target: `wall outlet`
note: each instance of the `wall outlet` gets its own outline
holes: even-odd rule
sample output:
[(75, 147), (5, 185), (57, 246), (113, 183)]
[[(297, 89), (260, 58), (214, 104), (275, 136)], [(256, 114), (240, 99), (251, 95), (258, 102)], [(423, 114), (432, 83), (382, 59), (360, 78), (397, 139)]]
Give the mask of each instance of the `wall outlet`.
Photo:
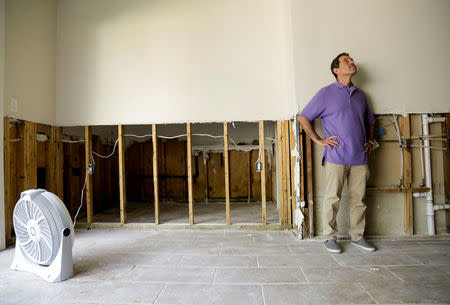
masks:
[(11, 98), (10, 101), (10, 112), (15, 113), (18, 111), (18, 104), (16, 99), (15, 98)]

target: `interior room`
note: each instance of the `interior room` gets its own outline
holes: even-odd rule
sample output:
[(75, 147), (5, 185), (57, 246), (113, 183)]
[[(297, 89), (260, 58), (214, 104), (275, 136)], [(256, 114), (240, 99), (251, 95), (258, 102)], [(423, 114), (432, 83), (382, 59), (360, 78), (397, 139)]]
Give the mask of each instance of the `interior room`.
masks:
[[(448, 72), (450, 68), (450, 2), (446, 0), (312, 1), (302, 0), (194, 0), (190, 1), (130, 0), (0, 0), (0, 113), (3, 117), (0, 177), (0, 304), (450, 304), (450, 172)], [(352, 237), (351, 187), (348, 181), (343, 187), (337, 219), (337, 243), (342, 253), (327, 251), (327, 173), (322, 161), (324, 149), (297, 118), (321, 88), (340, 81), (330, 72), (330, 62), (341, 52), (348, 52), (358, 69), (347, 89), (362, 91), (375, 120), (372, 151), (368, 155), (368, 178), (365, 189), (364, 238), (373, 245), (373, 253), (357, 247)], [(326, 137), (322, 117), (311, 122), (320, 140)]]

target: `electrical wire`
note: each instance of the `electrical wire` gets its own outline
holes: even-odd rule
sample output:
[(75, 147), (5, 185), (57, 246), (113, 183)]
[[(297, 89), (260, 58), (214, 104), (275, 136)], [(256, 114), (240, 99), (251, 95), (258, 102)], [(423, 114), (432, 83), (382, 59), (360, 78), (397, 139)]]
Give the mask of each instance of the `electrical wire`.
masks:
[(88, 174), (89, 176), (88, 170), (86, 170), (85, 180), (83, 186), (82, 190), (81, 191), (81, 196), (80, 205), (77, 211), (75, 217), (74, 215), (73, 228), (75, 228), (76, 220), (79, 213), (83, 204), (84, 190), (86, 186), (87, 180)]
[(401, 162), (400, 181), (400, 186), (403, 186), (403, 175), (404, 167), (403, 150), (403, 146), (400, 131), (397, 119), (397, 115), (393, 114), (394, 119), (395, 127), (398, 139), (400, 150)]
[(84, 140), (71, 140), (61, 139), (61, 142), (75, 144), (75, 143), (79, 143), (86, 142), (86, 140), (82, 139)]

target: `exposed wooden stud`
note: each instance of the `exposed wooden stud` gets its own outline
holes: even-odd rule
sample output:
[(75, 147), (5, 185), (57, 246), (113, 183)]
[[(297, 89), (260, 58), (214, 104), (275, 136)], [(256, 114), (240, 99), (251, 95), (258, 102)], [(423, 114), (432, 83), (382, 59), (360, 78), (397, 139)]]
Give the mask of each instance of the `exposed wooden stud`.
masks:
[[(296, 208), (296, 201), (297, 195), (295, 181), (295, 167), (296, 159), (295, 154), (294, 156), (290, 156), (290, 160), (291, 178), (291, 208), (292, 218), (294, 212)], [(289, 123), (290, 144), (289, 149), (289, 156), (291, 151), (295, 149), (296, 143), (295, 139), (296, 137), (295, 132), (296, 128), (292, 126), (296, 125), (294, 120), (290, 120)], [(294, 224), (293, 217), (292, 219), (292, 224)]]
[(249, 166), (248, 167), (248, 183), (247, 187), (248, 193), (248, 197), (247, 202), (250, 203), (251, 201), (252, 183), (252, 174), (251, 176), (252, 171), (251, 152), (248, 152), (248, 162)]
[[(403, 193), (404, 201), (404, 232), (409, 235), (413, 235), (413, 228), (414, 224), (413, 217), (413, 199), (411, 191), (407, 191)], [(406, 148), (402, 150), (404, 162), (403, 179), (403, 183), (405, 188), (411, 188), (412, 176), (411, 151)], [(409, 142), (411, 134), (410, 129), (410, 115), (400, 117), (399, 122), (401, 135)]]
[[(93, 182), (92, 175), (86, 173), (86, 196), (87, 218), (87, 223), (90, 224), (94, 221), (93, 201)], [(91, 162), (92, 138), (92, 130), (91, 126), (85, 126), (85, 170), (87, 171), (89, 167), (89, 163)]]
[(399, 193), (411, 191), (412, 193), (419, 192), (425, 192), (429, 191), (429, 188), (425, 187), (402, 188), (375, 188), (371, 187), (366, 189), (366, 193), (370, 194), (383, 193)]
[(63, 170), (64, 164), (63, 149), (63, 145), (61, 141), (62, 129), (61, 127), (51, 126), (49, 146), (48, 157), (48, 165), (49, 177), (48, 190), (52, 192), (60, 198), (64, 203), (63, 178)]
[(289, 121), (284, 121), (283, 124), (283, 135), (284, 133), (283, 152), (284, 182), (283, 181), (284, 187), (285, 208), (286, 220), (286, 224), (291, 225), (292, 218), (291, 213), (291, 189), (290, 174), (289, 139)]
[(203, 158), (205, 166), (205, 203), (208, 203), (209, 199), (209, 182), (208, 167), (208, 163), (209, 155), (208, 157), (206, 156), (208, 153), (207, 151), (203, 151)]
[[(301, 159), (300, 160), (300, 200), (305, 203), (305, 165), (306, 167), (305, 160), (305, 150), (304, 143), (305, 137), (304, 132), (301, 126), (300, 124), (299, 129), (300, 133), (299, 137), (299, 146)], [(304, 223), (302, 233), (303, 236), (309, 236), (309, 211), (308, 209), (305, 205), (302, 209), (302, 213), (304, 214)]]
[(307, 199), (308, 203), (309, 223), (309, 232), (310, 238), (314, 238), (314, 212), (313, 189), (313, 176), (312, 153), (312, 141), (310, 137), (306, 135), (305, 143), (306, 149), (306, 161), (307, 183)]
[(283, 163), (283, 145), (282, 122), (277, 120), (277, 170), (278, 168), (277, 179), (278, 189), (277, 196), (279, 216), (280, 224), (283, 224), (284, 220), (284, 213), (283, 184), (283, 170), (284, 172)]
[(160, 223), (159, 216), (159, 197), (158, 176), (158, 162), (157, 155), (158, 151), (157, 140), (157, 128), (156, 124), (152, 124), (152, 131), (153, 153), (153, 172), (154, 194), (154, 206), (155, 220), (155, 224), (159, 224)]
[(193, 200), (192, 178), (192, 153), (191, 132), (191, 127), (190, 123), (186, 123), (187, 133), (187, 161), (188, 183), (188, 191), (189, 213), (189, 220), (190, 226), (194, 224)]
[(266, 184), (265, 173), (265, 157), (264, 136), (264, 122), (260, 120), (259, 125), (259, 139), (260, 159), (262, 167), (261, 174), (261, 191), (262, 213), (262, 221), (263, 225), (267, 225), (266, 204), (266, 187), (265, 182)]
[(11, 141), (11, 133), (13, 133), (15, 139), (15, 133), (10, 127), (9, 118), (5, 116), (4, 121), (4, 195), (5, 217), (5, 233), (7, 245), (11, 239), (12, 225), (12, 219), (13, 209), (15, 204), (16, 186), (14, 179), (16, 175), (16, 166), (14, 149), (14, 145)]
[(37, 161), (36, 157), (37, 147), (36, 135), (37, 129), (37, 125), (38, 124), (26, 121), (24, 123), (24, 178), (24, 189), (19, 191), (37, 188)]
[(127, 216), (126, 211), (127, 200), (126, 197), (126, 184), (125, 161), (124, 140), (123, 125), (118, 125), (118, 135), (119, 143), (118, 141), (119, 159), (119, 181), (120, 203), (120, 218), (121, 224), (125, 224)]
[[(450, 204), (450, 113), (447, 113), (442, 116), (446, 118), (446, 121), (442, 123), (441, 127), (442, 131), (447, 140), (442, 142), (442, 147), (447, 148), (447, 150), (443, 152), (443, 156), (444, 186), (445, 200), (445, 204)], [(447, 233), (450, 232), (450, 209), (447, 209), (445, 213), (446, 213), (446, 225)]]
[(229, 157), (228, 152), (229, 154), (228, 141), (228, 127), (227, 122), (223, 122), (224, 136), (224, 159), (225, 181), (225, 189), (226, 211), (226, 221), (227, 225), (231, 225), (230, 208), (230, 193), (229, 172)]

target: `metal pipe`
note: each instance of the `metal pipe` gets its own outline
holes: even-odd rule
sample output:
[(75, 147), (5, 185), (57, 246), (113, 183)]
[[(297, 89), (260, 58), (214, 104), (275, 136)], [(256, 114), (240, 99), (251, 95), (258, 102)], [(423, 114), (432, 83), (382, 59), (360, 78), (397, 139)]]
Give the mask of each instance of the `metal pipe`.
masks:
[(401, 138), (400, 131), (397, 119), (397, 115), (393, 114), (394, 119), (395, 127), (397, 134), (400, 150), (401, 162), (400, 181), (399, 186), (402, 187), (403, 187), (403, 177), (404, 167), (403, 148), (402, 140)]
[(425, 169), (426, 187), (430, 188), (427, 193), (426, 200), (426, 210), (428, 230), (428, 235), (435, 235), (435, 217), (433, 205), (432, 177), (431, 166), (430, 140), (428, 139), (429, 131), (429, 121), (428, 114), (422, 114), (422, 133), (425, 137), (424, 138), (424, 146)]

